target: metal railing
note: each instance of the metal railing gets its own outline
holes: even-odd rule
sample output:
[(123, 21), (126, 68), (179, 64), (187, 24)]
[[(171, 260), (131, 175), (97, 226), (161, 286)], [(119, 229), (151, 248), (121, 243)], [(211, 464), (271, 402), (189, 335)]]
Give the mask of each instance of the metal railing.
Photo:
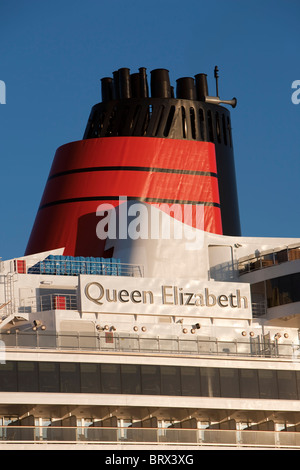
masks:
[(54, 443), (58, 444), (69, 443), (73, 444), (92, 443), (119, 445), (119, 444), (131, 446), (135, 444), (142, 445), (185, 445), (200, 447), (206, 446), (223, 447), (276, 448), (300, 448), (300, 432), (274, 431), (232, 430), (206, 429), (151, 428), (115, 427), (72, 427), (51, 425), (47, 426), (0, 426), (0, 448), (2, 443), (38, 444), (47, 443)]
[(39, 297), (40, 311), (55, 310), (78, 310), (77, 301), (77, 294), (53, 294), (46, 294)]
[(256, 302), (252, 302), (252, 314), (254, 318), (260, 317), (261, 316), (266, 315), (267, 311), (267, 303), (264, 299), (263, 301)]
[(253, 271), (273, 266), (278, 265), (285, 262), (292, 261), (300, 259), (300, 245), (298, 246), (289, 246), (283, 249), (274, 250), (267, 252), (258, 253), (251, 256), (245, 257), (238, 260), (238, 269), (239, 275), (245, 274)]
[(18, 313), (35, 313), (44, 311), (57, 310), (78, 310), (77, 294), (58, 293), (54, 293), (37, 296), (30, 297), (20, 300), (20, 304), (18, 308)]
[(94, 258), (93, 260), (86, 258), (80, 259), (54, 259), (57, 258), (62, 258), (64, 257), (53, 256), (53, 259), (47, 259), (39, 261), (38, 262), (34, 259), (18, 260), (14, 260), (13, 268), (15, 272), (22, 274), (44, 274), (53, 275), (76, 276), (81, 274), (98, 275), (120, 276), (139, 277), (144, 277), (144, 267), (140, 265), (120, 262), (113, 259), (106, 259)]
[(219, 281), (225, 281), (236, 280), (240, 276), (255, 271), (273, 266), (275, 266), (283, 263), (300, 259), (300, 245), (294, 245), (283, 248), (271, 250), (267, 252), (260, 252), (258, 251), (254, 254), (240, 258), (236, 261), (231, 260), (211, 267), (209, 272), (210, 278)]
[(0, 339), (6, 350), (17, 348), (67, 350), (100, 351), (140, 353), (186, 354), (199, 356), (203, 355), (253, 357), (266, 357), (287, 358), (296, 361), (300, 361), (300, 349), (298, 345), (287, 343), (280, 344), (277, 340), (267, 342), (258, 336), (244, 341), (228, 341), (215, 338), (211, 339), (199, 338), (184, 338), (177, 336), (171, 336), (167, 337), (161, 336), (154, 337), (143, 334), (124, 334), (113, 331), (102, 332), (93, 334), (74, 332), (60, 334), (44, 331), (39, 328), (35, 331), (7, 331), (0, 334)]

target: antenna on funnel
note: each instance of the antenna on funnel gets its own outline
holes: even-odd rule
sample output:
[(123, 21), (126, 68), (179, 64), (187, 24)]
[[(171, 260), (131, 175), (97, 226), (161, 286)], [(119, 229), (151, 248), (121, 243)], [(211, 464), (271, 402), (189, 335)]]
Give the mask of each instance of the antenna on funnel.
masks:
[(214, 75), (216, 82), (216, 96), (219, 97), (218, 84), (218, 80), (219, 76), (218, 71), (219, 73), (218, 66), (215, 66), (214, 71)]
[(219, 105), (222, 104), (226, 104), (230, 105), (234, 108), (235, 108), (237, 104), (237, 99), (235, 98), (230, 99), (232, 100), (222, 100), (219, 98), (219, 94), (218, 83), (219, 73), (218, 66), (215, 66), (214, 71), (214, 75), (216, 82), (216, 95), (215, 97), (211, 96), (205, 96), (204, 101), (208, 103)]

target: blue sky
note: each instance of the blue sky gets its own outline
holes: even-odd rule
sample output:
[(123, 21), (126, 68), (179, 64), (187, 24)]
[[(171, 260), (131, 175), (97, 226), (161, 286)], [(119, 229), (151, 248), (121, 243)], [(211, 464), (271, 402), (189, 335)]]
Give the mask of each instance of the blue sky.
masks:
[(91, 107), (101, 100), (100, 79), (125, 66), (135, 72), (141, 67), (147, 67), (148, 76), (154, 68), (168, 68), (173, 86), (180, 76), (193, 76), (198, 73), (208, 73), (209, 90), (213, 95), (215, 88), (213, 74), (214, 66), (219, 65), (219, 89), (221, 98), (230, 99), (235, 95), (238, 100), (238, 108), (231, 110), (235, 159), (242, 230), (244, 236), (300, 237), (299, 199), (300, 155), (300, 106), (292, 103), (292, 82), (300, 79), (299, 56), (300, 30), (299, 26), (300, 10), (299, 0), (206, 1), (200, 0), (154, 0), (150, 2), (131, 0), (40, 1), (34, 0), (1, 0), (0, 5), (0, 79), (6, 83), (6, 105), (0, 105), (1, 210), (0, 256), (5, 259), (23, 256), (56, 149), (62, 144), (82, 138)]

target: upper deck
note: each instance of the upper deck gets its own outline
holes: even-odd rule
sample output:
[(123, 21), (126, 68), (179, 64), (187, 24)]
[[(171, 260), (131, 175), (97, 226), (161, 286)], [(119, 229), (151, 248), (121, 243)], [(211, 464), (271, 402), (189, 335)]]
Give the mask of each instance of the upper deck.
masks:
[[(297, 423), (300, 419), (300, 363), (296, 357), (257, 355), (231, 355), (223, 351), (212, 353), (197, 353), (181, 349), (177, 354), (167, 350), (153, 352), (149, 349), (129, 350), (125, 348), (101, 348), (63, 343), (67, 338), (61, 337), (59, 346), (20, 344), (6, 349), (5, 363), (0, 365), (0, 414), (5, 417), (9, 413), (10, 419), (3, 420), (0, 426), (1, 448), (49, 448), (70, 448), (79, 449), (84, 443), (95, 449), (153, 449), (171, 449), (174, 445), (183, 449), (218, 448), (297, 448), (299, 440)], [(43, 332), (36, 336), (41, 339)]]

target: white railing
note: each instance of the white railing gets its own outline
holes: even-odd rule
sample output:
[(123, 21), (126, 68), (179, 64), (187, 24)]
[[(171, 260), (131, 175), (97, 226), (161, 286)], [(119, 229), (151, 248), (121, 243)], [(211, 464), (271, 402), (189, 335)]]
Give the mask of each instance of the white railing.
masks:
[(43, 330), (42, 325), (26, 331), (9, 330), (0, 334), (0, 338), (7, 350), (11, 348), (50, 349), (63, 350), (61, 349), (99, 351), (123, 352), (177, 354), (226, 356), (255, 357), (276, 357), (289, 358), (298, 362), (300, 355), (298, 347), (291, 343), (279, 344), (276, 340), (267, 342), (255, 337), (249, 341), (227, 341), (218, 339), (192, 338), (185, 338), (177, 336), (153, 336), (142, 334), (124, 334), (113, 331), (103, 331), (92, 334), (86, 334), (74, 332), (59, 334)]
[(40, 274), (72, 276), (77, 276), (81, 274), (119, 276), (140, 277), (144, 277), (144, 267), (140, 265), (120, 262), (114, 259), (96, 258), (82, 258), (82, 260), (75, 258), (69, 259), (65, 257), (54, 256), (50, 259), (46, 259), (38, 261), (36, 259), (14, 260), (13, 266), (14, 272), (21, 274)]
[(252, 314), (254, 318), (256, 318), (265, 315), (267, 312), (267, 304), (265, 300), (257, 302), (252, 302)]
[(38, 297), (34, 296), (23, 299), (21, 299), (18, 309), (18, 313), (35, 313), (44, 311), (55, 310), (78, 310), (77, 296), (76, 294), (58, 293), (52, 293), (50, 294), (45, 294)]
[(294, 246), (289, 246), (276, 250), (271, 250), (268, 252), (263, 252), (244, 257), (238, 260), (238, 267), (239, 275), (245, 274), (253, 271), (273, 266), (278, 265), (285, 262), (299, 260), (300, 258), (300, 245)]
[(119, 445), (118, 444), (133, 446), (131, 444), (148, 445), (170, 445), (203, 447), (205, 446), (250, 448), (265, 449), (269, 448), (300, 449), (300, 432), (274, 431), (232, 430), (206, 429), (155, 428), (113, 427), (72, 427), (51, 425), (47, 426), (15, 426), (13, 424), (8, 426), (0, 426), (0, 448), (2, 443), (34, 443), (38, 444), (47, 443), (55, 443), (59, 444), (68, 443), (78, 444), (86, 443)]

